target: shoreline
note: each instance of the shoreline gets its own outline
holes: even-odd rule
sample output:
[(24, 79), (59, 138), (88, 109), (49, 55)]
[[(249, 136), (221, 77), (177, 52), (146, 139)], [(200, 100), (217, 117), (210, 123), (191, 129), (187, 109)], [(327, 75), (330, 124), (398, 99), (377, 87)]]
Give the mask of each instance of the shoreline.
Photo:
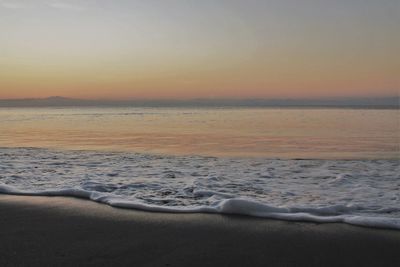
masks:
[[(210, 207), (202, 207), (190, 209), (176, 209), (172, 206), (167, 207), (159, 206), (147, 206), (144, 204), (134, 203), (117, 198), (113, 198), (109, 199), (99, 196), (92, 198), (92, 192), (82, 190), (66, 194), (53, 191), (44, 191), (40, 193), (31, 193), (23, 191), (13, 191), (14, 188), (0, 187), (0, 196), (5, 195), (18, 197), (69, 198), (85, 201), (88, 201), (118, 209), (120, 209), (143, 212), (180, 215), (181, 214), (213, 214), (225, 216), (235, 216), (252, 218), (264, 220), (275, 220), (291, 222), (320, 224), (333, 223), (346, 224), (361, 227), (376, 229), (396, 230), (400, 231), (398, 221), (389, 221), (389, 218), (359, 217), (361, 216), (345, 217), (344, 215), (330, 216), (321, 216), (310, 214), (306, 212), (283, 212), (278, 208), (251, 201), (243, 202), (243, 199), (229, 199), (220, 203), (218, 206)], [(268, 215), (257, 212), (261, 205), (265, 208), (276, 210)], [(66, 203), (68, 206), (70, 203)]]
[(361, 227), (340, 223), (322, 223), (285, 221), (236, 215), (207, 214), (197, 213), (181, 214), (152, 212), (117, 208), (87, 200), (65, 197), (21, 196), (0, 195), (0, 266), (90, 265), (105, 266), (112, 264), (142, 266), (321, 266), (398, 266), (400, 262), (398, 251), (400, 244), (400, 231), (396, 230)]

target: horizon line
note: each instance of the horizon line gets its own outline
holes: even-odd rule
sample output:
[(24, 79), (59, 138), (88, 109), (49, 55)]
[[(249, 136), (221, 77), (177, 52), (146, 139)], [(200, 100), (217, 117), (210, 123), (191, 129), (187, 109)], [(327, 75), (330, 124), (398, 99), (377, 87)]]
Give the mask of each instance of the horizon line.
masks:
[(248, 100), (257, 101), (320, 101), (343, 100), (365, 100), (397, 98), (400, 99), (400, 94), (396, 95), (378, 96), (339, 96), (317, 97), (204, 97), (182, 98), (130, 98), (124, 99), (120, 98), (116, 99), (110, 98), (79, 98), (56, 95), (52, 96), (42, 97), (28, 97), (6, 98), (0, 98), (0, 101), (11, 101), (44, 100), (65, 100), (88, 101), (103, 101), (116, 102), (139, 101), (183, 101), (181, 102), (190, 101), (208, 100), (211, 101), (250, 101)]

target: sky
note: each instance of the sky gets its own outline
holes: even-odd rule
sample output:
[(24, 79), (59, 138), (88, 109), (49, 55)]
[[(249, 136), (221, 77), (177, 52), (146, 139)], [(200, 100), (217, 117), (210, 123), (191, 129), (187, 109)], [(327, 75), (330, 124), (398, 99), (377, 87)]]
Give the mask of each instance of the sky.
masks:
[(15, 98), (38, 98), (56, 96), (91, 99), (180, 99), (203, 98), (300, 98), (397, 96), (400, 90), (400, 35), (398, 29), (400, 22), (400, 1), (396, 0), (221, 0), (118, 0), (0, 0), (0, 99)]

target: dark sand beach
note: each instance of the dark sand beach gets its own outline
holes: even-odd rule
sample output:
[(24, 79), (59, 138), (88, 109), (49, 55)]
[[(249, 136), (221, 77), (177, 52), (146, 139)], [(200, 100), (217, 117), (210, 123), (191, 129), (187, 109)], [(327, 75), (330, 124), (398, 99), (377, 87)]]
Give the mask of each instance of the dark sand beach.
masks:
[(0, 195), (0, 266), (182, 266), (400, 266), (400, 231), (359, 227), (343, 224), (322, 224), (261, 219), (242, 216), (231, 216), (211, 214), (176, 214), (156, 213), (119, 209), (79, 199), (60, 197), (28, 197)]

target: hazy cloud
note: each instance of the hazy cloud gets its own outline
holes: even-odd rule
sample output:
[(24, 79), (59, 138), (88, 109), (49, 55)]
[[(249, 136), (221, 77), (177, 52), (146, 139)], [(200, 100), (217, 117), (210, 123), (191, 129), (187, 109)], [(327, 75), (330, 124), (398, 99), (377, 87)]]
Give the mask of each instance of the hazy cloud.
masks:
[(0, 1), (0, 5), (2, 8), (13, 9), (21, 9), (28, 8), (28, 4), (27, 6), (25, 3), (18, 1)]
[(72, 1), (53, 1), (49, 3), (48, 2), (48, 6), (52, 7), (52, 8), (69, 10), (76, 11), (81, 11), (87, 8), (84, 7), (84, 6), (73, 3), (70, 2)]
[(79, 1), (63, 0), (47, 0), (39, 1), (41, 0), (28, 2), (23, 0), (0, 0), (0, 8), (13, 9), (18, 9), (35, 8), (46, 7), (50, 8), (67, 10), (76, 11), (81, 11), (86, 9), (87, 7), (77, 2)]

